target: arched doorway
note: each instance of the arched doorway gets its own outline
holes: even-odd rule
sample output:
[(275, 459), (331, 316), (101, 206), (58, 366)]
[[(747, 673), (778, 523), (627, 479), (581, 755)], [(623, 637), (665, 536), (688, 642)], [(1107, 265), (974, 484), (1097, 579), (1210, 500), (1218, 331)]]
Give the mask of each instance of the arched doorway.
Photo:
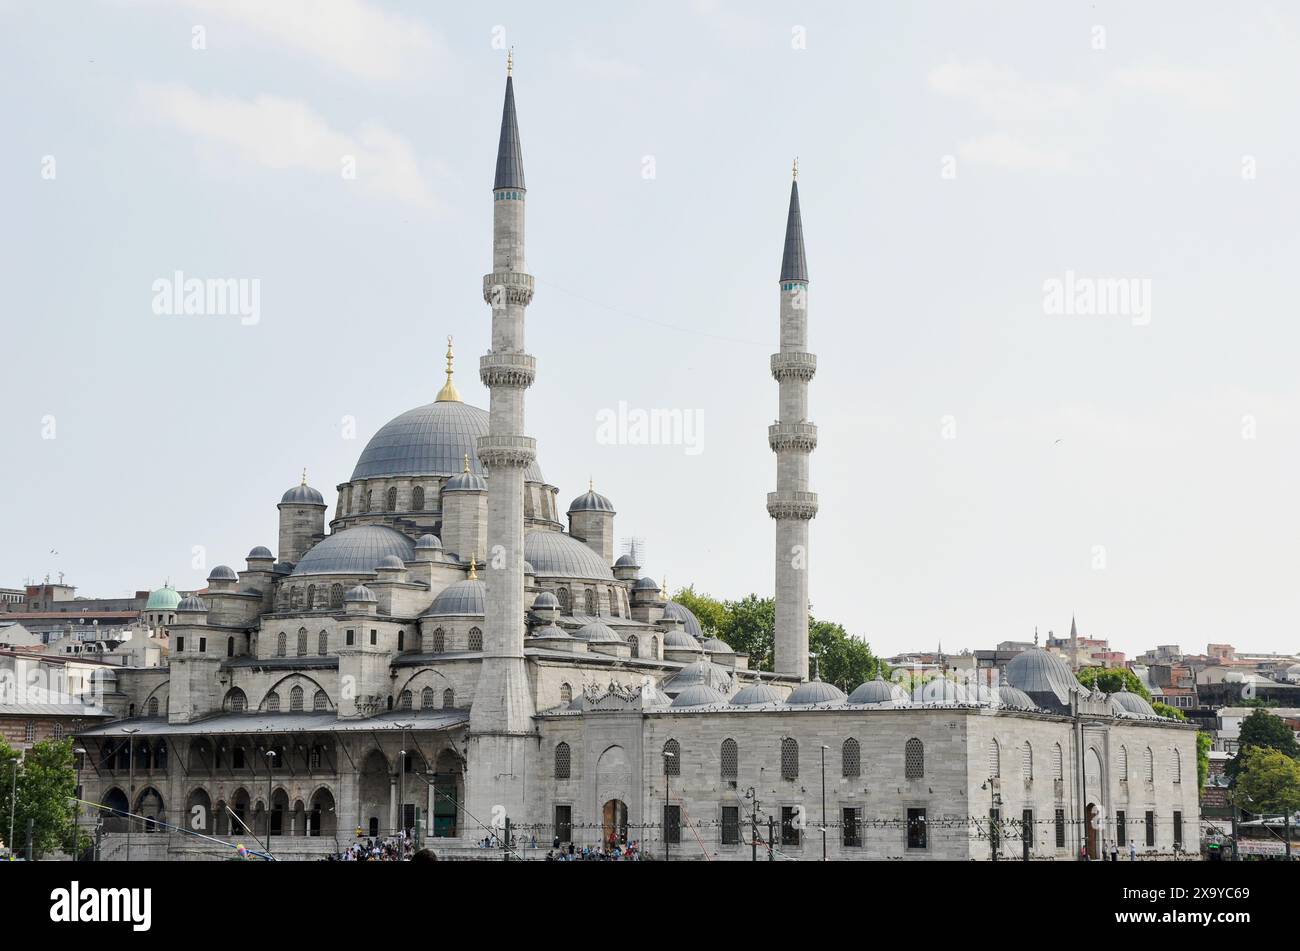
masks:
[(103, 827), (105, 832), (125, 832), (127, 827), (127, 814), (130, 810), (126, 795), (120, 788), (114, 787), (107, 792), (103, 797), (102, 803), (104, 815)]
[(334, 797), (328, 789), (322, 787), (314, 793), (311, 799), (311, 806), (308, 816), (308, 836), (334, 836), (336, 829), (336, 818)]
[(459, 813), (462, 800), (462, 760), (453, 750), (445, 750), (437, 757), (434, 778), (434, 804), (431, 834), (435, 837), (455, 837), (459, 835)]
[(162, 826), (166, 821), (164, 803), (161, 795), (155, 787), (150, 786), (143, 790), (137, 800), (136, 814), (143, 817), (143, 830), (150, 833), (160, 831)]
[(1096, 804), (1089, 802), (1086, 808), (1086, 844), (1088, 859), (1095, 860), (1100, 859), (1099, 838), (1100, 813)]
[(364, 761), (361, 773), (358, 822), (365, 834), (375, 838), (390, 826), (390, 770), (387, 758), (378, 750), (372, 750)]
[(627, 805), (620, 799), (611, 799), (604, 804), (602, 811), (602, 834), (601, 843), (606, 848), (615, 843), (626, 847), (627, 841)]
[(188, 799), (184, 823), (190, 830), (206, 834), (213, 831), (213, 819), (211, 801), (209, 795), (204, 788), (199, 787), (192, 791)]

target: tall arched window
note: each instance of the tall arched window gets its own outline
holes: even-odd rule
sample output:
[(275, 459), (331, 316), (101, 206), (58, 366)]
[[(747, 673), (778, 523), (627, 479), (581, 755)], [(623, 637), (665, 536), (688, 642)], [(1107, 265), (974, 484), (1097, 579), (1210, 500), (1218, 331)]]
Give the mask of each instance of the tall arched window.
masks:
[(266, 712), (280, 712), (280, 697), (276, 691), (272, 691), (267, 694), (264, 703)]
[(1033, 758), (1032, 747), (1029, 741), (1025, 741), (1022, 747), (1022, 776), (1025, 781), (1032, 781), (1033, 777)]
[(425, 507), (425, 494), (423, 486), (416, 486), (413, 491), (412, 498), (412, 509), (415, 511), (423, 511)]
[(568, 588), (562, 587), (557, 590), (556, 595), (560, 608), (561, 613), (566, 615), (571, 614), (571, 595)]
[(861, 762), (860, 743), (854, 738), (847, 738), (842, 745), (842, 776), (849, 778), (856, 778), (861, 776)]
[(556, 746), (555, 753), (555, 779), (569, 780), (571, 772), (571, 751), (569, 746), (566, 742), (561, 742)]
[(1000, 778), (1000, 747), (996, 739), (991, 739), (988, 748), (988, 762), (989, 776), (992, 778)]
[(1153, 753), (1149, 746), (1144, 750), (1144, 773), (1145, 781), (1149, 783), (1154, 783), (1154, 762)]
[(665, 774), (669, 776), (679, 776), (681, 772), (681, 757), (680, 744), (674, 739), (669, 739), (663, 746), (663, 761)]
[(404, 630), (399, 630), (398, 634), (397, 649), (399, 652), (404, 650)]
[(1181, 775), (1182, 771), (1181, 766), (1181, 752), (1176, 748), (1172, 750), (1173, 758), (1173, 783), (1181, 784)]
[(285, 657), (287, 653), (287, 634), (284, 632), (279, 632), (277, 636), (277, 641), (276, 656), (281, 657)]
[(797, 779), (799, 773), (798, 750), (798, 742), (792, 738), (788, 737), (781, 740), (781, 752), (780, 761), (782, 778), (788, 780)]
[(304, 703), (304, 692), (301, 686), (295, 685), (290, 692), (290, 712), (302, 712)]
[(226, 693), (225, 706), (228, 711), (237, 713), (244, 712), (247, 708), (247, 698), (243, 690), (236, 687), (231, 689)]
[(308, 634), (305, 628), (301, 628), (297, 635), (297, 656), (306, 656), (308, 651)]
[(1118, 772), (1120, 781), (1126, 782), (1129, 778), (1128, 771), (1128, 756), (1126, 747), (1121, 746), (1119, 750), (1118, 761)]
[(594, 591), (589, 589), (584, 592), (584, 610), (587, 615), (597, 615), (597, 610), (596, 597)]
[(481, 630), (477, 627), (472, 627), (468, 633), (468, 649), (471, 651), (483, 651), (483, 635)]
[(922, 742), (916, 737), (909, 739), (905, 745), (905, 779), (921, 779), (924, 775), (924, 748)]
[(315, 585), (310, 585), (307, 587), (306, 606), (308, 611), (313, 610), (315, 606), (315, 602), (316, 590)]
[(736, 780), (738, 776), (738, 746), (735, 740), (731, 738), (726, 738), (721, 745), (720, 757), (721, 767), (721, 779), (726, 780)]
[(421, 708), (426, 710), (434, 708), (435, 695), (432, 686), (426, 686), (421, 693)]
[(318, 636), (318, 655), (323, 656), (327, 655), (328, 651), (329, 641), (328, 633), (322, 630)]
[(227, 657), (234, 657), (235, 641), (233, 636), (228, 637), (227, 648)]
[(1057, 780), (1064, 780), (1063, 767), (1063, 752), (1060, 743), (1055, 743), (1052, 752), (1052, 760), (1053, 778)]
[(302, 594), (301, 589), (296, 586), (290, 586), (289, 597), (289, 605), (291, 610), (298, 610), (301, 606), (301, 598)]
[(341, 608), (343, 604), (343, 589), (341, 584), (333, 584), (330, 589), (330, 608), (335, 609)]
[(629, 635), (627, 643), (628, 643), (630, 650), (630, 656), (634, 658), (638, 656), (638, 651), (639, 643), (636, 635)]
[(451, 688), (447, 688), (443, 693), (443, 708), (455, 708), (455, 701), (454, 690)]
[(398, 708), (403, 711), (408, 711), (413, 709), (413, 696), (411, 690), (403, 690), (400, 694)]
[(149, 716), (157, 716), (159, 711), (159, 702), (157, 697), (151, 697), (148, 702), (147, 707)]
[(446, 642), (445, 631), (441, 628), (437, 628), (433, 633), (432, 651), (436, 653), (446, 652)]
[(650, 642), (650, 658), (657, 659), (659, 655), (659, 640), (657, 635), (652, 635)]
[(392, 512), (397, 510), (397, 491), (396, 487), (390, 487), (387, 492), (387, 511)]
[(323, 689), (318, 689), (315, 693), (313, 699), (313, 710), (317, 712), (329, 710), (329, 701), (328, 696)]
[(560, 698), (561, 702), (566, 704), (572, 701), (572, 689), (570, 684), (566, 682), (561, 684), (560, 691)]

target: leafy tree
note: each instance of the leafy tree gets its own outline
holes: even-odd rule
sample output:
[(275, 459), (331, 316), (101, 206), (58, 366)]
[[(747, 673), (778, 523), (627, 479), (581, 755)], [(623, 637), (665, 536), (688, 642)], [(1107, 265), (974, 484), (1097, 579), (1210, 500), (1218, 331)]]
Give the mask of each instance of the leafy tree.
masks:
[(13, 764), (17, 760), (16, 806), (13, 810), (14, 843), (8, 843), (15, 853), (25, 848), (27, 821), (33, 820), (33, 850), (37, 856), (66, 847), (71, 843), (74, 830), (76, 780), (72, 739), (58, 741), (44, 741), (34, 744), (21, 759), (17, 750), (0, 740), (0, 776), (4, 792), (0, 799), (0, 835), (7, 836), (10, 829), (13, 773)]
[(1237, 804), (1247, 812), (1264, 815), (1293, 813), (1300, 809), (1300, 762), (1277, 750), (1261, 746), (1253, 746), (1239, 753), (1241, 764), (1234, 795)]
[(773, 598), (760, 598), (753, 593), (738, 601), (725, 601), (727, 613), (726, 621), (719, 631), (719, 636), (735, 650), (749, 654), (751, 666), (755, 669), (771, 671), (773, 667), (775, 622), (774, 603)]
[(1150, 693), (1133, 672), (1127, 668), (1106, 668), (1089, 666), (1079, 670), (1076, 676), (1080, 683), (1091, 688), (1094, 684), (1107, 694), (1126, 690), (1142, 697), (1149, 702), (1152, 698)]
[(1209, 773), (1209, 753), (1212, 747), (1212, 737), (1210, 733), (1203, 731), (1197, 731), (1197, 748), (1198, 790), (1203, 791)]
[(1154, 712), (1160, 716), (1185, 722), (1186, 718), (1182, 711), (1168, 704), (1158, 701), (1151, 703)]
[(717, 637), (726, 624), (728, 612), (726, 605), (721, 601), (707, 594), (697, 593), (692, 585), (680, 589), (671, 599), (691, 611), (699, 621), (706, 635)]
[(1251, 748), (1260, 748), (1276, 751), (1293, 760), (1300, 760), (1300, 744), (1296, 740), (1294, 733), (1285, 721), (1259, 707), (1243, 721), (1240, 729), (1238, 754), (1226, 764), (1225, 773), (1234, 782), (1238, 779), (1243, 767), (1246, 755)]
[(836, 685), (847, 692), (851, 691), (859, 684), (874, 677), (878, 669), (884, 677), (888, 674), (888, 668), (874, 656), (866, 642), (851, 637), (841, 624), (827, 621), (810, 620), (809, 637), (810, 651), (817, 655), (820, 675), (823, 680)]

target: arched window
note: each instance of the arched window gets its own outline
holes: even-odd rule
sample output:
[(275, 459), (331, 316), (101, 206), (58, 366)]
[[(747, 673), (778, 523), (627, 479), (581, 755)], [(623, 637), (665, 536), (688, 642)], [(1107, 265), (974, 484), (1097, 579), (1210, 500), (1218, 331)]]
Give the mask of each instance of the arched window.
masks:
[(905, 779), (921, 779), (924, 775), (924, 748), (922, 742), (917, 738), (910, 738), (905, 745)]
[(681, 772), (681, 765), (680, 744), (674, 739), (670, 739), (664, 744), (663, 751), (664, 772), (668, 776), (679, 776)]
[(372, 508), (372, 496), (373, 490), (367, 489), (364, 494), (363, 509), (364, 512), (369, 513)]
[(341, 608), (343, 604), (343, 589), (341, 584), (333, 584), (330, 589), (330, 608), (335, 609)]
[(1033, 758), (1032, 747), (1029, 741), (1025, 741), (1021, 749), (1022, 757), (1022, 776), (1025, 781), (1032, 781), (1033, 777)]
[(657, 635), (652, 635), (650, 642), (650, 655), (652, 659), (657, 659), (659, 655), (659, 640)]
[(627, 642), (630, 649), (630, 656), (634, 658), (638, 656), (639, 641), (636, 635), (629, 635)]
[(303, 712), (304, 692), (301, 686), (295, 685), (290, 692), (290, 712)]
[(308, 651), (308, 634), (305, 628), (301, 628), (298, 633), (297, 638), (297, 656), (306, 656)]
[(404, 650), (404, 630), (399, 630), (398, 637), (397, 645), (397, 649), (399, 652)]
[(572, 689), (570, 684), (566, 682), (561, 684), (560, 691), (560, 698), (561, 702), (566, 704), (572, 701)]
[(285, 657), (287, 653), (287, 634), (284, 632), (279, 632), (277, 636), (277, 640), (276, 657)]
[(471, 651), (483, 651), (483, 635), (481, 629), (474, 627), (468, 631), (468, 649)]
[(1128, 756), (1126, 747), (1121, 746), (1119, 750), (1118, 763), (1119, 780), (1125, 782), (1129, 779), (1128, 772)]
[(323, 689), (318, 689), (315, 693), (313, 699), (313, 711), (320, 712), (329, 710), (329, 701), (328, 696)]
[(147, 707), (149, 716), (157, 716), (159, 711), (159, 702), (157, 697), (150, 697)]
[(560, 608), (561, 613), (566, 615), (571, 614), (571, 595), (568, 588), (562, 587), (557, 590), (556, 595)]
[(307, 588), (306, 603), (307, 610), (313, 610), (315, 606), (315, 600), (316, 590), (315, 585), (309, 585)]
[(597, 615), (597, 610), (596, 597), (594, 591), (587, 589), (584, 594), (584, 610), (587, 615)]
[(425, 494), (423, 486), (418, 486), (414, 488), (412, 496), (412, 509), (415, 511), (423, 511), (425, 507)]
[(434, 708), (435, 695), (432, 686), (426, 686), (421, 693), (421, 708), (426, 710)]
[(842, 776), (849, 778), (856, 778), (861, 776), (861, 764), (860, 743), (854, 738), (847, 738), (842, 745)]
[(234, 657), (235, 641), (233, 636), (228, 638), (227, 647), (227, 657)]
[(437, 628), (433, 633), (433, 641), (432, 652), (439, 653), (446, 651), (445, 631), (441, 628)]
[(555, 779), (569, 780), (571, 772), (571, 753), (569, 745), (565, 742), (561, 742), (556, 746), (555, 753)]
[(413, 696), (411, 690), (403, 690), (400, 695), (398, 705), (400, 710), (408, 711), (413, 709)]
[(241, 713), (246, 711), (247, 707), (247, 698), (244, 692), (239, 687), (232, 688), (227, 692), (224, 706), (231, 712)]
[(289, 605), (291, 610), (298, 610), (301, 606), (301, 598), (302, 594), (301, 589), (296, 586), (291, 586), (289, 593)]
[(266, 696), (264, 705), (267, 712), (279, 712), (280, 708), (280, 697), (276, 691), (271, 691)]
[(721, 768), (721, 779), (726, 780), (736, 780), (738, 776), (738, 746), (735, 740), (727, 737), (722, 743), (720, 756)]
[(798, 742), (789, 736), (781, 740), (781, 752), (780, 761), (782, 778), (788, 780), (797, 779), (799, 773)]
[[(1054, 779), (1059, 780), (1064, 780), (1063, 767), (1063, 754), (1061, 744), (1055, 743), (1052, 752), (1052, 766)], [(1127, 757), (1125, 752), (1125, 763), (1127, 762)], [(1125, 765), (1125, 772), (1128, 767)]]
[(324, 656), (328, 653), (329, 641), (328, 633), (325, 631), (321, 631), (318, 636), (318, 656)]
[(1000, 778), (1000, 747), (996, 739), (991, 739), (988, 748), (988, 762), (989, 776), (992, 778)]
[(1154, 760), (1152, 750), (1148, 746), (1144, 752), (1144, 771), (1145, 781), (1148, 783), (1154, 783)]
[(619, 605), (615, 589), (612, 587), (608, 589), (609, 613), (616, 617), (620, 616), (619, 611)]
[(168, 749), (165, 741), (160, 740), (155, 750), (154, 759), (154, 764), (156, 769), (165, 770), (167, 767)]
[(1176, 748), (1172, 750), (1173, 758), (1173, 783), (1181, 784), (1181, 752)]
[(387, 511), (392, 512), (397, 510), (397, 491), (396, 487), (390, 487), (387, 492)]
[(455, 708), (455, 699), (454, 690), (451, 688), (446, 688), (443, 693), (443, 708)]

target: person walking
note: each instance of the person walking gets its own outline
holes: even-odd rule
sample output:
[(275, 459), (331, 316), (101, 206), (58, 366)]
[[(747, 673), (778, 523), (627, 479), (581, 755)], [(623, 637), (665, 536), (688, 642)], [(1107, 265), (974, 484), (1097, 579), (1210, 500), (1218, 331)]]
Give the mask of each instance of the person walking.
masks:
[(1135, 841), (1130, 841), (1129, 846), (1130, 861), (1137, 861), (1137, 850)]

